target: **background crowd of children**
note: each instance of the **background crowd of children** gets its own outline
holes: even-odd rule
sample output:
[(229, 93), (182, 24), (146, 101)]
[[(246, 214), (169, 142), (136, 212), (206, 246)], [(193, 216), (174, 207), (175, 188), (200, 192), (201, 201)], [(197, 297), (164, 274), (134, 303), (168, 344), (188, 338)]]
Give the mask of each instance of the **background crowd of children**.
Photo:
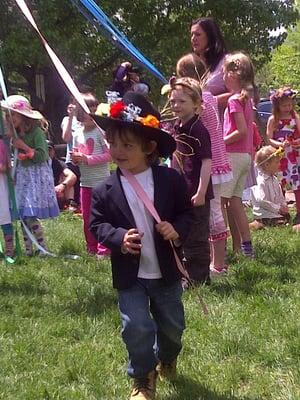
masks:
[[(191, 28), (191, 40), (193, 51), (178, 60), (176, 68), (177, 77), (173, 77), (165, 90), (173, 117), (165, 119), (162, 113), (162, 125), (176, 139), (177, 148), (172, 157), (172, 166), (183, 174), (188, 184), (195, 217), (194, 238), (190, 237), (185, 248), (186, 265), (194, 279), (200, 282), (208, 281), (210, 272), (217, 275), (228, 270), (225, 254), (229, 226), (232, 239), (233, 251), (252, 257), (254, 256), (248, 220), (242, 201), (244, 189), (251, 186), (251, 202), (253, 206), (254, 222), (250, 224), (250, 229), (259, 229), (266, 226), (269, 219), (271, 225), (281, 224), (283, 220), (289, 222), (287, 206), (284, 201), (284, 190), (291, 189), (295, 194), (296, 215), (292, 223), (297, 227), (300, 223), (300, 121), (295, 109), (295, 98), (297, 93), (287, 86), (271, 92), (273, 111), (268, 122), (266, 132), (259, 132), (255, 120), (255, 106), (258, 97), (254, 79), (254, 69), (248, 56), (243, 53), (227, 53), (222, 35), (214, 21), (209, 18), (200, 18), (194, 22)], [(32, 108), (26, 98), (14, 95), (2, 102), (2, 107), (6, 112), (6, 136), (13, 138), (11, 144), (20, 151), (16, 168), (16, 192), (20, 216), (41, 245), (46, 247), (39, 219), (58, 215), (57, 206), (52, 188), (52, 178), (45, 136), (42, 130), (45, 126), (43, 116)], [(55, 179), (55, 189), (61, 209), (64, 205), (72, 210), (81, 210), (84, 223), (84, 232), (88, 253), (106, 256), (110, 251), (96, 243), (88, 228), (92, 189), (109, 175), (110, 156), (105, 143), (104, 133), (86, 113), (73, 101), (68, 107), (66, 116), (61, 123), (63, 141), (67, 144), (66, 165), (58, 169), (61, 175), (69, 169), (73, 172), (72, 179)], [(1, 139), (1, 175), (4, 197), (1, 221), (8, 255), (13, 256), (13, 240), (8, 193), (5, 187), (5, 176), (10, 169), (9, 148)], [(114, 81), (111, 88), (123, 84), (121, 95), (134, 90), (134, 84), (141, 82), (138, 69), (125, 61), (114, 72)], [(83, 94), (92, 114), (96, 112), (99, 103), (92, 93)], [(25, 228), (24, 235), (26, 254), (33, 254), (31, 240)], [(263, 144), (270, 145), (255, 156), (255, 151)], [(48, 147), (52, 159), (55, 158), (52, 143)], [(276, 174), (280, 182), (281, 194), (276, 183)], [(65, 199), (61, 206), (60, 197)]]
[[(192, 22), (191, 41), (193, 52), (179, 59), (176, 68), (177, 76), (172, 77), (163, 91), (167, 96), (167, 103), (161, 115), (147, 98), (150, 87), (137, 76), (139, 71), (126, 61), (115, 70), (112, 89), (120, 89), (113, 102), (107, 106), (108, 116), (97, 116), (99, 102), (92, 93), (82, 94), (91, 114), (86, 113), (74, 100), (68, 107), (67, 115), (62, 122), (62, 138), (67, 145), (66, 165), (56, 164), (53, 143), (46, 140), (44, 117), (22, 96), (12, 95), (0, 103), (5, 115), (0, 142), (0, 224), (4, 235), (6, 257), (14, 257), (12, 214), (7, 176), (11, 173), (10, 143), (18, 152), (15, 161), (15, 190), (19, 217), (22, 221), (25, 253), (29, 256), (42, 253), (47, 247), (40, 220), (55, 217), (59, 214), (58, 200), (63, 197), (68, 207), (81, 207), (87, 252), (98, 257), (111, 256), (114, 286), (118, 291), (123, 336), (129, 355), (128, 374), (136, 379), (131, 399), (152, 399), (155, 393), (156, 365), (162, 375), (175, 370), (177, 356), (181, 349), (181, 337), (185, 326), (181, 295), (182, 289), (210, 282), (211, 277), (227, 274), (226, 245), (230, 230), (233, 251), (254, 259), (255, 253), (251, 238), (251, 230), (290, 223), (291, 219), (284, 193), (289, 188), (295, 195), (296, 213), (293, 223), (295, 232), (300, 229), (300, 119), (295, 109), (296, 92), (287, 86), (271, 92), (273, 110), (265, 132), (258, 132), (255, 117), (256, 90), (254, 70), (250, 57), (242, 52), (228, 53), (219, 28), (211, 18), (202, 18)], [(250, 186), (254, 220), (249, 224), (242, 198), (244, 189)], [(147, 196), (158, 210), (162, 220), (154, 224), (147, 205)], [(175, 255), (182, 255), (189, 279), (182, 281)], [(170, 159), (171, 168), (159, 165), (162, 157)], [(117, 173), (110, 174), (111, 159), (118, 166)], [(155, 354), (154, 345), (159, 348)]]

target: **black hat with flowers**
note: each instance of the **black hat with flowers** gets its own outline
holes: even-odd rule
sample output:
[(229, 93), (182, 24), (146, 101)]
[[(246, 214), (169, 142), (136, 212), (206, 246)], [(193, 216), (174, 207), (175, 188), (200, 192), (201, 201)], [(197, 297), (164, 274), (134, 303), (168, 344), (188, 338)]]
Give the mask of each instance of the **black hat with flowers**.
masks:
[(146, 135), (148, 139), (156, 142), (158, 151), (161, 157), (168, 157), (176, 150), (176, 142), (170, 134), (160, 128), (160, 114), (146, 98), (141, 94), (129, 91), (125, 93), (123, 99), (110, 104), (109, 107), (109, 116), (91, 115), (96, 122), (104, 131), (108, 128), (127, 128), (132, 129), (139, 134)]

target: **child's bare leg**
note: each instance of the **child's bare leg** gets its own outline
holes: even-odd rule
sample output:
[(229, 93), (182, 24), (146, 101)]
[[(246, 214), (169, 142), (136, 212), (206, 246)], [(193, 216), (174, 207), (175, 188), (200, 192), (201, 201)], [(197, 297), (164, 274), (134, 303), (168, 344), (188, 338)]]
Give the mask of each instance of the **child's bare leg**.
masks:
[(224, 267), (225, 262), (226, 250), (226, 241), (225, 239), (222, 239), (211, 242), (211, 246), (212, 252), (211, 250), (212, 258), (211, 263), (213, 267)]
[(66, 188), (65, 193), (65, 197), (66, 201), (70, 200), (74, 200), (74, 188), (73, 186), (69, 188)]
[(234, 212), (231, 207), (230, 205), (227, 210), (227, 215), (232, 241), (233, 252), (235, 252), (235, 253), (240, 251), (241, 243), (241, 237), (239, 232), (238, 227), (235, 220)]
[(244, 207), (242, 203), (242, 199), (239, 197), (235, 197), (235, 196), (231, 198), (230, 203), (230, 208), (232, 212), (233, 216), (234, 214), (235, 223), (239, 232), (242, 242), (246, 242), (251, 241), (250, 231), (247, 216), (245, 212)]
[(223, 198), (222, 197), (222, 201), (223, 209), (225, 210), (227, 218), (226, 219), (229, 225), (231, 235), (232, 239), (233, 252), (239, 252), (241, 247), (241, 239), (238, 227), (235, 221), (234, 210), (232, 210), (231, 199)]
[(1, 226), (4, 235), (5, 245), (5, 255), (11, 257), (13, 257), (14, 253), (14, 249), (13, 232), (13, 227), (11, 223), (10, 224), (6, 224)]

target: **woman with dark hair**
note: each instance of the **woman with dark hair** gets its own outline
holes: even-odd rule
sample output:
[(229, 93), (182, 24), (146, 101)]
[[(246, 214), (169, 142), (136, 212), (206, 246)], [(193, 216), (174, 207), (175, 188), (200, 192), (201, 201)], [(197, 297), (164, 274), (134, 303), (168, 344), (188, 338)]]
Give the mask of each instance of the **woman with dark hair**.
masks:
[[(228, 92), (227, 91), (223, 78), (223, 73), (222, 68), (225, 56), (227, 51), (224, 39), (219, 27), (213, 18), (203, 17), (193, 21), (191, 27), (191, 42), (194, 53), (199, 56), (206, 67), (206, 71), (202, 77), (201, 77), (205, 90), (210, 91), (213, 95), (218, 96)], [(226, 95), (224, 99), (224, 107), (227, 101), (228, 95)], [(222, 99), (218, 99), (220, 104), (222, 101)]]

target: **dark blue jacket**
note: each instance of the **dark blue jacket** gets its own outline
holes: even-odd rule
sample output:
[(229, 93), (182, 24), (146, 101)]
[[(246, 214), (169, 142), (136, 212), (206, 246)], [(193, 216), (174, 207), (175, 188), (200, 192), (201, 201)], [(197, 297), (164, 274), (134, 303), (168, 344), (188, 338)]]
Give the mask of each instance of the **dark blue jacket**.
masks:
[[(90, 229), (99, 242), (111, 250), (111, 257), (113, 281), (113, 286), (118, 289), (125, 289), (130, 287), (136, 282), (139, 266), (139, 256), (121, 253), (121, 247), (125, 233), (132, 228), (136, 228), (136, 224), (123, 190), (120, 179), (120, 169), (93, 190), (90, 225)], [(154, 192), (154, 205), (162, 221), (169, 221), (178, 233), (183, 244), (189, 232), (192, 221), (192, 210), (185, 180), (174, 169), (161, 166), (153, 166)], [(170, 243), (164, 240), (154, 227), (154, 242), (162, 275), (166, 285), (170, 285), (181, 278)]]

